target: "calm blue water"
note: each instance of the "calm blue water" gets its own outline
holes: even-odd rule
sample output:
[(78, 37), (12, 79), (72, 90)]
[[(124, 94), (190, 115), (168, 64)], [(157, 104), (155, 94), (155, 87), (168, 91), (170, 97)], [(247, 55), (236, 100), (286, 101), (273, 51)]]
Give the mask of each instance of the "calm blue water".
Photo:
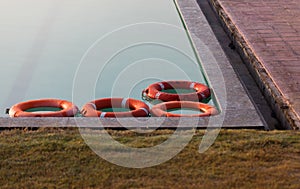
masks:
[(4, 116), (5, 109), (16, 103), (27, 100), (42, 98), (58, 98), (72, 101), (80, 107), (85, 103), (95, 98), (108, 97), (129, 97), (141, 99), (141, 91), (151, 83), (162, 80), (191, 80), (205, 83), (203, 76), (186, 33), (181, 22), (180, 17), (172, 0), (124, 0), (120, 1), (106, 0), (79, 0), (75, 1), (65, 0), (28, 0), (24, 1), (13, 0), (9, 1), (1, 1), (0, 12), (0, 61), (1, 65), (0, 74), (0, 116)]

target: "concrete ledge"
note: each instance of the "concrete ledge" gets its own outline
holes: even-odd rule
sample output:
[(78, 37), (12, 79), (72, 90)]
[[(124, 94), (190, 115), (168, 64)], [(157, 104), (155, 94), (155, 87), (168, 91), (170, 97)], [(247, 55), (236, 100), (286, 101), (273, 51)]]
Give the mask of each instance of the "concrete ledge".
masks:
[(261, 129), (265, 128), (261, 126), (255, 121), (253, 121), (252, 116), (254, 115), (247, 115), (247, 124), (243, 125), (240, 124), (240, 116), (232, 116), (228, 114), (229, 116), (223, 123), (219, 124), (219, 122), (212, 121), (208, 120), (211, 118), (189, 118), (185, 117), (181, 118), (160, 118), (156, 117), (142, 118), (85, 118), (81, 117), (75, 118), (67, 118), (69, 117), (61, 118), (0, 118), (1, 122), (0, 127), (5, 128), (13, 128), (36, 127), (56, 127), (91, 128), (95, 128), (128, 129), (174, 129), (178, 128), (187, 129), (193, 129), (200, 128), (198, 129), (213, 128), (250, 128)]
[(222, 111), (225, 112), (224, 125), (235, 125), (235, 127), (248, 125), (248, 128), (261, 127), (265, 127), (265, 129), (269, 129), (262, 118), (260, 116), (243, 87), (240, 81), (234, 71), (231, 65), (205, 17), (200, 8), (196, 0), (177, 0), (177, 2), (181, 15), (191, 37), (191, 40), (194, 44), (196, 52), (198, 55), (204, 71), (210, 85), (213, 89), (216, 97), (219, 101)]

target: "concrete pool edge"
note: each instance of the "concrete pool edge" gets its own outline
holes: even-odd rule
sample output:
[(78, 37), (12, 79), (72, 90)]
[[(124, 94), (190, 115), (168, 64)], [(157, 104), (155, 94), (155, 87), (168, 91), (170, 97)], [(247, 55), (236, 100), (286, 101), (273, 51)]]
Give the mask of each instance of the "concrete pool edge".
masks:
[[(91, 118), (77, 117), (49, 118), (36, 118), (0, 118), (1, 120), (0, 126), (3, 128), (22, 128), (26, 127), (35, 128), (41, 127), (62, 128), (92, 128), (127, 129), (174, 129), (178, 128), (185, 129), (194, 129), (198, 128), (203, 129), (209, 128), (214, 129), (220, 129), (220, 124), (209, 123), (209, 118), (189, 118), (185, 117), (179, 118), (161, 118), (157, 117), (131, 118)], [(238, 118), (225, 119), (222, 128), (241, 129), (249, 128), (256, 129), (263, 129), (263, 127), (254, 120), (252, 118), (253, 115), (247, 114), (249, 116), (246, 116), (247, 124), (245, 125), (238, 125), (240, 122)]]
[[(203, 67), (206, 73), (208, 79), (212, 85), (216, 87), (220, 86), (220, 76), (216, 75), (214, 64), (216, 64), (220, 70), (225, 83), (225, 89), (228, 97), (223, 98), (222, 94), (215, 94), (220, 101), (224, 100), (227, 102), (220, 102), (221, 106), (225, 106), (225, 122), (232, 120), (231, 126), (236, 127), (239, 125), (246, 125), (249, 120), (247, 118), (247, 114), (251, 115), (252, 119), (255, 120), (256, 124), (248, 124), (250, 128), (255, 126), (269, 129), (254, 105), (248, 96), (241, 83), (234, 71), (224, 52), (199, 6), (196, 0), (176, 0), (177, 4), (196, 50)], [(240, 118), (237, 122), (236, 118)]]
[(234, 23), (232, 19), (218, 0), (207, 0), (217, 15), (224, 28), (228, 35), (231, 39), (234, 45), (244, 61), (248, 69), (251, 73), (263, 93), (274, 111), (284, 129), (293, 129), (298, 130), (300, 127), (300, 121), (298, 116), (295, 110), (278, 87), (276, 85), (272, 79), (272, 76), (266, 71), (264, 66), (254, 51), (245, 40), (245, 37)]
[[(222, 72), (222, 75), (226, 84), (226, 90), (229, 95), (228, 98), (225, 98), (215, 90), (217, 97), (220, 101), (222, 111), (220, 116), (224, 116), (221, 124), (217, 124), (212, 123), (208, 126), (211, 128), (245, 128), (260, 129), (267, 128), (251, 101), (247, 95), (238, 79), (213, 33), (206, 19), (196, 2), (192, 0), (178, 0), (177, 2), (181, 13), (188, 29), (198, 55), (204, 65), (203, 66), (212, 86), (218, 87), (218, 79), (220, 76), (215, 73), (214, 68), (210, 63), (214, 61), (221, 64), (218, 65)], [(99, 127), (100, 122), (103, 127), (116, 128), (124, 128), (123, 125), (127, 128), (158, 128), (174, 128), (178, 127), (183, 128), (207, 128), (208, 124), (210, 118), (157, 118), (153, 117), (149, 118), (123, 118), (119, 120), (113, 118), (109, 119), (89, 118), (17, 118), (13, 119), (5, 117), (0, 119), (0, 127), (74, 127)], [(119, 121), (123, 121), (121, 125)], [(205, 45), (206, 51), (203, 48)]]

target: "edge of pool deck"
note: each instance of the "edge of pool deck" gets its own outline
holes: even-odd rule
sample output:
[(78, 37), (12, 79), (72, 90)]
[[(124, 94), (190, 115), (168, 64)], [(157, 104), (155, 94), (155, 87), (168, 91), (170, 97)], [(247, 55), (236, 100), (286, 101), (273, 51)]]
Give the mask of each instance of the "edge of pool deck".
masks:
[(224, 53), (199, 6), (195, 0), (177, 0), (177, 4), (191, 38), (195, 46), (195, 50), (197, 53), (204, 69), (206, 75), (220, 106), (221, 114), (207, 118), (159, 118), (155, 117), (143, 118), (88, 118), (81, 117), (71, 118), (13, 118), (4, 117), (0, 118), (0, 127), (85, 127), (121, 128), (134, 129), (146, 129), (169, 128), (241, 128), (264, 129), (269, 129), (247, 94)]
[[(273, 68), (265, 63), (267, 62), (262, 59), (271, 60), (269, 56), (277, 57), (275, 53), (286, 53), (279, 47), (274, 47), (272, 46), (268, 47), (264, 43), (263, 48), (258, 46), (257, 43), (263, 41), (253, 41), (253, 33), (248, 32), (251, 27), (247, 28), (240, 23), (243, 19), (239, 18), (243, 15), (243, 8), (229, 2), (224, 6), (220, 0), (208, 0), (208, 1), (215, 12), (218, 16), (226, 32), (230, 37), (234, 45), (244, 61), (246, 65), (268, 101), (284, 129), (289, 129), (300, 130), (299, 103), (295, 97), (299, 90), (299, 88), (292, 86), (290, 90), (296, 94), (290, 100), (285, 88), (284, 90), (278, 86), (274, 80), (274, 78), (278, 80), (285, 73), (281, 69), (282, 74), (271, 73), (267, 70)], [(273, 41), (268, 41), (279, 45), (282, 39), (284, 44), (286, 40), (281, 38), (279, 33), (284, 32), (290, 35), (290, 28), (280, 26), (280, 31), (277, 36), (273, 36), (274, 28), (276, 24), (282, 24), (284, 19), (288, 19), (288, 15), (285, 13), (275, 13), (273, 12), (271, 16), (264, 5), (253, 7), (251, 14), (245, 15), (245, 19), (250, 19), (261, 13), (266, 13), (261, 16), (267, 16), (262, 23), (261, 20), (252, 30), (255, 34), (256, 37), (261, 37), (258, 32), (261, 32), (266, 35)], [(266, 24), (266, 20), (273, 29), (271, 33), (262, 26)], [(278, 56), (289, 62), (289, 56), (288, 53)], [(274, 7), (281, 7), (285, 3), (274, 2)], [(266, 49), (269, 48), (272, 52), (274, 49), (275, 56), (266, 53)], [(228, 12), (234, 10), (238, 10), (240, 12), (235, 15), (233, 15)], [(287, 82), (291, 83), (292, 78), (284, 78), (283, 82)], [(295, 40), (299, 40), (299, 34), (296, 36), (293, 34)], [(296, 66), (295, 60), (293, 63), (289, 63), (291, 66)], [(297, 47), (296, 41), (291, 47)], [(264, 55), (258, 50), (265, 51)], [(256, 1), (255, 4), (260, 4), (260, 1)], [(276, 68), (283, 68), (281, 65)], [(285, 7), (282, 7), (284, 9), (289, 10)], [(300, 8), (295, 8), (296, 11)], [(293, 24), (289, 26), (292, 28)], [(296, 1), (290, 1), (293, 3)]]

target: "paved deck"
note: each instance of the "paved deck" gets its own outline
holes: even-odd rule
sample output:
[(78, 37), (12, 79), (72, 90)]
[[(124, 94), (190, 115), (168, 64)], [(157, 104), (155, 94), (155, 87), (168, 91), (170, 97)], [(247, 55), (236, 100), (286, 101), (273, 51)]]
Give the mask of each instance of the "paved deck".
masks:
[(270, 1), (260, 0), (254, 0), (250, 1), (246, 0), (209, 0), (211, 4), (215, 9), (227, 30), (231, 36), (234, 43), (244, 58), (248, 61), (249, 67), (261, 88), (269, 99), (283, 125), (287, 128), (300, 129), (300, 35), (300, 5), (298, 0), (274, 0)]

